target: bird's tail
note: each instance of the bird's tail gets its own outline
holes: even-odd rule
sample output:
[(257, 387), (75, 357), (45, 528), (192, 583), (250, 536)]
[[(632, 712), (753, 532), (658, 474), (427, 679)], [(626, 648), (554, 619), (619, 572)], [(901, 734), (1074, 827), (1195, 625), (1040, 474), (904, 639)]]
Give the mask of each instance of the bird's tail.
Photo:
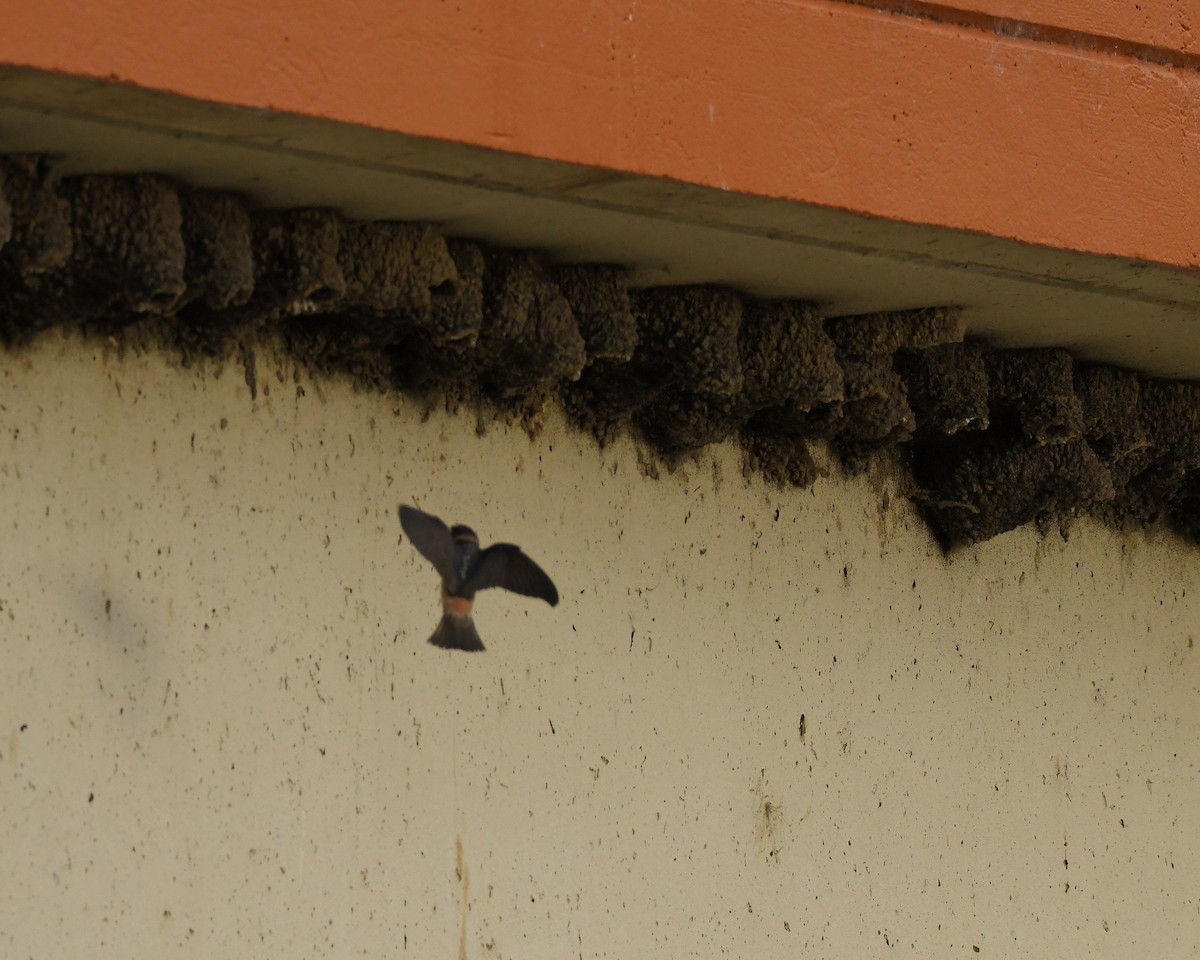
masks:
[(469, 614), (459, 614), (447, 612), (442, 618), (437, 628), (427, 642), (439, 648), (476, 652), (485, 649), (474, 624), (473, 619)]

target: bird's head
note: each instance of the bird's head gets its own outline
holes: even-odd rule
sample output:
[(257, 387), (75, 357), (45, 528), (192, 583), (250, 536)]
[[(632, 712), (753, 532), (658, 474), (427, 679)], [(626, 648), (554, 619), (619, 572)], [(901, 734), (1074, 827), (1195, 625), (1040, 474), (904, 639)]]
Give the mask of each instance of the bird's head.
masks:
[(478, 538), (475, 532), (470, 528), (464, 525), (456, 525), (451, 528), (451, 536), (457, 542), (468, 542), (478, 544)]

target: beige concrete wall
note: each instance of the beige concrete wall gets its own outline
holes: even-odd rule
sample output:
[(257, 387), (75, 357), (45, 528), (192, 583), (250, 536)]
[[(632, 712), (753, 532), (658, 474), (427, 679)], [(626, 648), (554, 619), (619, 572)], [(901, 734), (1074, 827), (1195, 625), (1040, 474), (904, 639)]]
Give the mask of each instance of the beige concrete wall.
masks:
[[(9, 957), (312, 956), (572, 957), (707, 956), (1192, 956), (1200, 938), (1200, 654), (1194, 648), (1200, 589), (1196, 551), (1162, 535), (1125, 537), (1082, 523), (1067, 543), (1020, 530), (945, 561), (907, 501), (886, 481), (826, 479), (811, 491), (781, 492), (743, 479), (731, 448), (653, 481), (628, 441), (601, 452), (554, 417), (538, 440), (501, 426), (477, 437), (474, 415), (449, 416), (259, 364), (259, 397), (252, 401), (240, 371), (181, 370), (157, 355), (119, 358), (99, 346), (51, 339), (26, 354), (0, 354), (0, 817), (0, 952)], [(405, 500), (523, 546), (555, 576), (564, 599), (556, 609), (492, 591), (478, 602), (486, 655), (449, 654), (424, 644), (437, 619), (436, 577), (401, 539), (395, 506)]]

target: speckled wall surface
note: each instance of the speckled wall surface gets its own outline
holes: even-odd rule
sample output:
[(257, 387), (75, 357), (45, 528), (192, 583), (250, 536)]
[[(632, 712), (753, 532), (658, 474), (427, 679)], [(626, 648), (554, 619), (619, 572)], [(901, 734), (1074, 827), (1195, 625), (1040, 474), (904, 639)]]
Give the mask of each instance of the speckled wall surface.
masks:
[[(655, 481), (624, 439), (602, 452), (554, 415), (539, 439), (500, 425), (477, 437), (474, 415), (447, 416), (280, 370), (261, 358), (254, 401), (237, 367), (218, 374), (54, 337), (0, 359), (0, 649), (0, 815), (3, 819), (0, 944), (6, 957), (321, 956), (566, 957), (1193, 956), (1200, 936), (1200, 666), (1196, 551), (1159, 532), (1123, 537), (1084, 520), (1066, 543), (1023, 528), (945, 559), (909, 502), (882, 479), (820, 481), (810, 490), (779, 491), (741, 476), (739, 455), (728, 444)], [(400, 501), (473, 525), (484, 540), (518, 541), (554, 576), (564, 599), (556, 609), (491, 590), (477, 604), (485, 655), (439, 651), (424, 643), (438, 616), (436, 577), (399, 534)]]

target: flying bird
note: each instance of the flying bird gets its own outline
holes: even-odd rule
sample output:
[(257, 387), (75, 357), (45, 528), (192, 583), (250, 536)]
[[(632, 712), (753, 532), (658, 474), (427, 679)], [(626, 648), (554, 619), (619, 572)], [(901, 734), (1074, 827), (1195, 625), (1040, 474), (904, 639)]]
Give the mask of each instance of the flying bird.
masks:
[(441, 577), (442, 619), (428, 642), (440, 648), (479, 652), (485, 649), (474, 624), (472, 612), (476, 591), (492, 587), (500, 587), (525, 596), (543, 599), (552, 606), (558, 604), (559, 594), (549, 576), (515, 544), (498, 543), (480, 551), (478, 536), (470, 527), (459, 525), (448, 528), (440, 518), (403, 504), (398, 510), (402, 529), (419, 553), (429, 560)]

